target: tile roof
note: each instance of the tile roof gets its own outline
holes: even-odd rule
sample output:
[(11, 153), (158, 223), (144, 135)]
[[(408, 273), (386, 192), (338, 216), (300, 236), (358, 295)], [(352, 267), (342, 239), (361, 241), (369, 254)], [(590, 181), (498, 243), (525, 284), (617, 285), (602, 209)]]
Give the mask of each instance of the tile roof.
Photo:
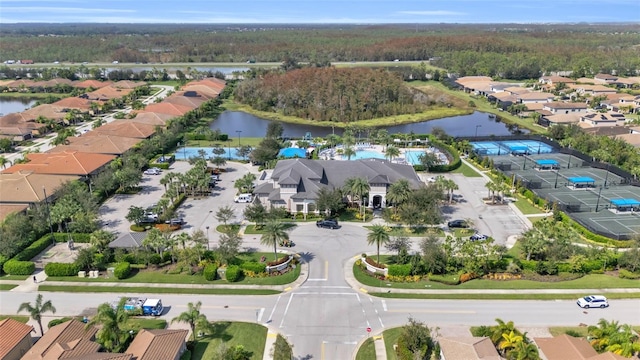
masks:
[(127, 95), (132, 92), (132, 89), (126, 89), (116, 88), (111, 85), (110, 86), (106, 86), (91, 92), (86, 93), (89, 99), (96, 99), (100, 100), (105, 99), (110, 99), (121, 98)]
[(551, 338), (534, 338), (535, 343), (537, 344), (540, 350), (547, 360), (604, 360), (608, 359), (615, 360), (621, 360), (626, 358), (610, 353), (603, 357), (604, 354), (598, 354), (588, 341), (582, 338), (575, 338), (568, 335), (564, 334)]
[(207, 101), (208, 99), (201, 96), (184, 96), (184, 92), (181, 94), (173, 94), (162, 101), (164, 103), (169, 103), (187, 106), (193, 109), (197, 108), (203, 103)]
[(92, 101), (85, 99), (77, 97), (67, 97), (51, 104), (58, 106), (62, 108), (82, 110), (83, 111), (87, 111), (91, 109), (91, 105)]
[(48, 87), (54, 87), (61, 84), (73, 86), (75, 85), (74, 81), (64, 78), (55, 78), (45, 81), (39, 81), (34, 84), (35, 86)]
[(55, 153), (69, 151), (79, 151), (88, 153), (121, 155), (143, 140), (142, 139), (107, 135), (101, 134), (103, 135), (96, 136), (92, 134), (94, 136), (85, 136), (93, 132), (90, 132), (79, 137), (71, 137), (66, 140), (70, 143), (67, 145), (57, 146), (47, 151), (47, 153)]
[(447, 360), (501, 360), (501, 358), (490, 339), (486, 337), (443, 337), (438, 340), (442, 353)]
[(170, 330), (166, 329), (158, 330), (146, 330), (144, 329), (139, 332), (130, 345), (126, 352), (132, 354), (138, 360), (176, 359), (186, 350), (185, 340), (189, 332), (188, 330)]
[(11, 82), (5, 85), (6, 86), (10, 88), (18, 88), (23, 87), (28, 88), (34, 85), (36, 81), (25, 79), (21, 79), (19, 80), (11, 81)]
[(551, 109), (585, 109), (589, 106), (585, 103), (578, 103), (558, 102), (548, 102), (550, 103), (545, 103), (544, 106)]
[(83, 88), (87, 88), (91, 87), (92, 88), (97, 89), (111, 85), (112, 83), (111, 81), (107, 81), (89, 80), (85, 80), (75, 84), (76, 87)]
[(540, 79), (552, 82), (552, 83), (556, 83), (560, 82), (568, 84), (571, 83), (575, 83), (576, 81), (570, 78), (568, 78), (560, 76), (544, 76), (540, 78)]
[(134, 360), (133, 355), (129, 354), (112, 353), (102, 352), (95, 352), (97, 353), (85, 354), (75, 357), (65, 357), (65, 360)]
[(156, 126), (127, 120), (117, 120), (93, 129), (92, 131), (85, 134), (85, 136), (93, 136), (108, 135), (132, 138), (146, 139), (152, 136), (156, 131)]
[(539, 99), (541, 100), (552, 99), (556, 96), (550, 93), (540, 92), (528, 92), (526, 93), (522, 93), (517, 96), (519, 98), (525, 100), (534, 100)]
[(100, 345), (93, 341), (98, 328), (92, 326), (86, 329), (86, 324), (74, 319), (55, 326), (48, 330), (34, 346), (23, 356), (22, 360), (50, 360), (77, 357), (87, 354), (96, 353), (100, 349)]
[(31, 153), (25, 155), (29, 162), (24, 164), (16, 164), (5, 170), (1, 173), (13, 173), (22, 170), (28, 170), (42, 174), (77, 175), (84, 176), (92, 174), (117, 157), (115, 155), (105, 154), (99, 154), (76, 151), (65, 151), (56, 153)]
[(135, 249), (141, 247), (143, 240), (149, 235), (145, 232), (135, 232), (133, 233), (127, 233), (122, 235), (116, 239), (109, 243), (108, 248), (120, 248)]
[[(24, 211), (28, 209), (30, 205), (26, 204), (15, 204), (17, 205), (9, 204), (4, 204), (0, 203), (0, 222), (2, 222), (6, 219), (8, 215), (15, 213), (19, 213)], [(1, 195), (1, 191), (0, 189), (0, 193)], [(1, 179), (1, 174), (0, 177)]]
[(515, 95), (518, 95), (527, 93), (531, 92), (527, 89), (519, 86), (512, 86), (504, 89), (504, 91), (509, 92)]
[(135, 88), (147, 85), (147, 83), (142, 81), (138, 81), (122, 80), (111, 84), (111, 86), (115, 88), (126, 89), (135, 89)]
[(144, 110), (143, 110), (138, 113), (152, 112), (172, 115), (177, 116), (181, 116), (194, 109), (187, 106), (177, 104), (167, 103), (162, 102), (160, 103), (155, 103), (147, 105)]
[(59, 120), (64, 118), (68, 112), (64, 112), (65, 108), (56, 105), (50, 104), (42, 104), (25, 111), (24, 112), (26, 116), (31, 115), (35, 118), (42, 116), (51, 119)]
[(29, 122), (33, 122), (37, 117), (30, 113), (19, 112), (17, 113), (11, 113), (4, 116), (0, 117), (0, 126), (6, 127), (11, 126), (18, 124), (23, 124)]
[(464, 76), (466, 77), (461, 77), (456, 80), (457, 83), (464, 85), (467, 83), (472, 82), (476, 82), (480, 81), (487, 82), (493, 81), (491, 77), (483, 76)]
[(79, 176), (69, 175), (56, 175), (40, 174), (29, 171), (18, 171), (11, 173), (0, 173), (0, 201), (3, 205), (12, 204), (28, 204), (40, 202), (44, 200), (44, 193), (43, 188), (47, 190), (47, 195), (50, 196), (56, 192), (61, 186), (70, 181), (78, 180)]
[(140, 123), (162, 126), (166, 126), (169, 120), (175, 118), (175, 116), (167, 114), (156, 113), (152, 112), (147, 112), (138, 114), (133, 118), (129, 121)]
[(583, 114), (575, 113), (571, 113), (567, 114), (559, 114), (547, 115), (543, 118), (555, 124), (561, 124), (577, 123), (579, 122), (582, 115)]
[(0, 359), (4, 359), (26, 336), (30, 337), (31, 330), (33, 332), (33, 327), (10, 318), (8, 318), (0, 321)]
[(181, 89), (184, 91), (192, 91), (197, 92), (200, 96), (205, 97), (209, 99), (217, 98), (218, 97), (220, 92), (217, 90), (213, 88), (209, 87), (205, 85), (190, 85), (188, 84)]
[(198, 81), (193, 81), (186, 84), (187, 86), (196, 85), (203, 85), (218, 91), (219, 92), (220, 92), (225, 88), (226, 84), (227, 83), (223, 80), (211, 77), (210, 78), (206, 78)]
[(627, 134), (623, 134), (614, 136), (618, 139), (621, 139), (628, 143), (637, 148), (640, 148), (640, 134), (636, 133), (631, 133)]

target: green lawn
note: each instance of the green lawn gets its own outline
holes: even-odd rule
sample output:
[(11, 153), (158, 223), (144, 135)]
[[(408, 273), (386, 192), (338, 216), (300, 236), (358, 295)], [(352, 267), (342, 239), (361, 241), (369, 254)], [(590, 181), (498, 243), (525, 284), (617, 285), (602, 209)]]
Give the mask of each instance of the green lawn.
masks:
[(376, 355), (375, 346), (373, 338), (369, 337), (371, 338), (366, 339), (362, 345), (360, 347), (356, 355), (356, 360), (367, 360), (376, 359)]
[(516, 199), (515, 205), (524, 215), (535, 214), (540, 214), (545, 212), (536, 207), (532, 204), (526, 199), (519, 196), (517, 196), (517, 201)]
[(263, 358), (265, 343), (267, 335), (267, 328), (258, 324), (238, 322), (214, 322), (214, 333), (198, 339), (192, 354), (192, 360), (214, 359), (218, 347), (223, 343), (230, 347), (238, 345), (244, 346), (245, 350), (251, 351), (252, 355), (250, 359), (255, 360), (262, 360)]
[[(548, 282), (540, 282), (528, 280), (516, 280), (502, 281), (482, 279), (475, 279), (459, 285), (447, 285), (432, 281), (422, 281), (410, 283), (394, 283), (386, 281), (381, 281), (368, 275), (359, 267), (354, 265), (353, 271), (356, 278), (362, 284), (375, 287), (415, 289), (448, 289), (452, 290), (459, 289), (574, 289), (578, 290), (583, 289), (633, 288), (638, 288), (638, 280), (623, 279), (603, 274), (598, 274), (586, 275), (578, 279), (568, 281)], [(383, 257), (381, 255), (381, 261), (383, 261)]]
[(250, 289), (211, 289), (189, 288), (169, 288), (147, 287), (132, 287), (88, 286), (63, 286), (39, 285), (39, 291), (62, 292), (95, 293), (146, 293), (169, 294), (195, 294), (218, 295), (272, 295), (282, 293), (276, 290)]
[(221, 224), (216, 227), (216, 231), (221, 233), (225, 233), (229, 230), (237, 232), (240, 230), (240, 225), (236, 224), (226, 224), (228, 225)]
[[(574, 300), (584, 295), (584, 293), (564, 294), (427, 294), (408, 294), (388, 292), (379, 293), (372, 292), (368, 295), (384, 298), (417, 299), (432, 299), (479, 300)], [(609, 299), (636, 299), (640, 298), (640, 292), (632, 293), (608, 293), (604, 292), (599, 294), (604, 295)]]
[(18, 286), (19, 285), (4, 284), (0, 284), (0, 291), (8, 291)]
[(386, 350), (387, 360), (398, 360), (394, 350), (394, 346), (397, 342), (402, 332), (401, 326), (396, 328), (388, 329), (383, 332), (383, 336)]
[(557, 336), (564, 334), (568, 331), (572, 331), (577, 333), (581, 336), (586, 338), (588, 334), (587, 326), (575, 326), (573, 327), (549, 327), (549, 331), (554, 337)]
[(481, 174), (480, 174), (474, 169), (465, 163), (463, 162), (460, 167), (452, 171), (452, 173), (459, 173), (465, 176), (466, 177), (481, 177)]
[(22, 323), (27, 323), (29, 319), (29, 316), (17, 315), (0, 315), (0, 320), (3, 320), (9, 318), (13, 319)]
[[(248, 225), (247, 225), (244, 231), (244, 234), (249, 235), (259, 235), (264, 234), (264, 232), (263, 228), (259, 229), (256, 229), (256, 225), (252, 224)], [(285, 229), (290, 230), (291, 230), (297, 226), (296, 224), (291, 222), (293, 220), (289, 219), (282, 219), (280, 220), (287, 221), (289, 221), (285, 223)], [(301, 222), (305, 222), (302, 220), (297, 220), (297, 221)], [(311, 221), (312, 220), (308, 220), (307, 222)]]
[(160, 319), (153, 319), (132, 317), (128, 320), (127, 324), (127, 328), (135, 331), (139, 331), (141, 329), (165, 329), (167, 326), (167, 321)]

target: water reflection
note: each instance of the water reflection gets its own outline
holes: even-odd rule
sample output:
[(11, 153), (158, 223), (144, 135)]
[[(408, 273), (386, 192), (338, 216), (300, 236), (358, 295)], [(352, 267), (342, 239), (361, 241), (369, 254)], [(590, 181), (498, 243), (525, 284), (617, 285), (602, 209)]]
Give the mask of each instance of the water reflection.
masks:
[(8, 98), (0, 97), (0, 111), (3, 115), (7, 115), (13, 113), (21, 112), (30, 108), (36, 103), (36, 99), (30, 98)]
[[(410, 124), (390, 126), (386, 127), (389, 133), (410, 133), (423, 134), (430, 133), (435, 126), (441, 128), (451, 136), (484, 136), (493, 135), (500, 136), (512, 134), (507, 125), (488, 117), (487, 113), (475, 112), (473, 114), (446, 118)], [(263, 137), (266, 133), (267, 126), (272, 121), (259, 118), (251, 114), (242, 112), (226, 111), (213, 121), (210, 126), (211, 129), (217, 129), (232, 136), (237, 131), (242, 131), (242, 136), (251, 137)], [(324, 137), (333, 132), (341, 136), (343, 130), (339, 128), (324, 127), (308, 125), (282, 123), (284, 131), (283, 137), (302, 137), (309, 131), (312, 137)]]

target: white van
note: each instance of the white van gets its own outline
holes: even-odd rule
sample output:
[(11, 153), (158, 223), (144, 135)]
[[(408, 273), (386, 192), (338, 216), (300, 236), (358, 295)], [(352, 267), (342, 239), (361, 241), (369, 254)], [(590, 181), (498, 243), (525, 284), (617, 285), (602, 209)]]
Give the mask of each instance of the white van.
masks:
[(248, 203), (252, 202), (252, 194), (240, 194), (234, 197), (234, 202), (239, 203)]

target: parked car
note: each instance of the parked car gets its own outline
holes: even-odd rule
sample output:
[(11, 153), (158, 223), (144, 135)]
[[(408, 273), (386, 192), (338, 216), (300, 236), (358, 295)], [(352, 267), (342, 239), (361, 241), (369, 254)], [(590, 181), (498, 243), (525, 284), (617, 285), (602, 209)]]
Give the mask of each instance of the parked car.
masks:
[(341, 228), (340, 227), (337, 220), (333, 219), (326, 219), (322, 220), (318, 220), (315, 225), (320, 228), (337, 229)]
[(477, 233), (473, 235), (470, 238), (471, 241), (478, 241), (485, 240), (489, 237), (486, 235)]
[(214, 174), (212, 175), (211, 175), (210, 179), (216, 181), (220, 181), (220, 176), (218, 174)]
[(236, 196), (235, 195), (234, 202), (239, 203), (250, 203), (253, 201), (253, 197), (252, 194), (240, 194)]
[(590, 295), (578, 299), (577, 302), (578, 306), (585, 309), (592, 308), (605, 308), (609, 306), (607, 298), (601, 295)]
[(165, 221), (166, 224), (175, 225), (173, 224), (179, 225), (183, 225), (187, 222), (184, 221), (184, 218), (180, 217), (181, 218), (173, 218)]
[(453, 220), (448, 222), (447, 225), (450, 228), (467, 228), (469, 227), (467, 223), (463, 220), (459, 220)]
[(144, 171), (145, 176), (146, 175), (159, 175), (161, 174), (161, 170), (158, 168), (150, 168)]

